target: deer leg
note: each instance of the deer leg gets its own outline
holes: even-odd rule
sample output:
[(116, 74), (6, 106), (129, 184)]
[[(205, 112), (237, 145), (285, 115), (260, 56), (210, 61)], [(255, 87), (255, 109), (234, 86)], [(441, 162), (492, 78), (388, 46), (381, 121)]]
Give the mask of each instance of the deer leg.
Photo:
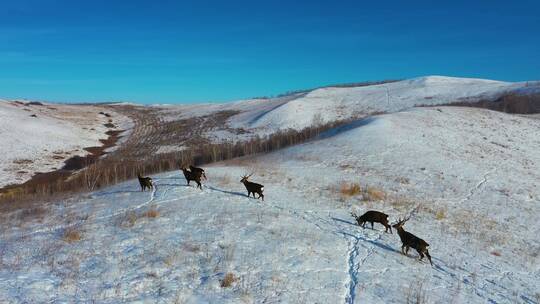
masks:
[(432, 260), (431, 262), (431, 257), (428, 250), (426, 249), (425, 253), (431, 265), (433, 265)]
[(410, 248), (409, 246), (406, 246), (405, 250), (405, 254), (408, 255), (408, 252)]
[(372, 231), (374, 228), (374, 222), (369, 222), (371, 223)]
[(405, 250), (404, 252), (405, 245), (402, 245), (402, 246), (401, 250), (402, 254), (406, 255)]
[(420, 261), (422, 261), (424, 257), (424, 255), (421, 250), (417, 249), (417, 253), (418, 252), (420, 257), (419, 258)]
[(202, 191), (202, 187), (200, 182), (197, 182), (198, 189), (199, 187)]
[(264, 201), (264, 195), (261, 193), (259, 197), (263, 199), (261, 200)]

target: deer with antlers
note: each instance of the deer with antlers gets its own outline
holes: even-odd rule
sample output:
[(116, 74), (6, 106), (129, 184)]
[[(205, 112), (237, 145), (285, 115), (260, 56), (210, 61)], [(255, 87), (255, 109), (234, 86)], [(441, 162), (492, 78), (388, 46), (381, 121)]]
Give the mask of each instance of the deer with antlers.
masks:
[(264, 202), (264, 196), (263, 194), (264, 186), (260, 184), (248, 181), (248, 178), (252, 176), (254, 174), (252, 173), (249, 175), (244, 175), (240, 181), (242, 183), (243, 183), (246, 188), (248, 192), (248, 198), (252, 192), (255, 199), (255, 193), (256, 193), (260, 196), (257, 198), (261, 198)]
[(187, 182), (188, 187), (190, 183), (190, 181), (195, 181), (197, 184), (197, 188), (200, 188), (202, 191), (201, 179), (202, 175), (201, 172), (197, 171), (192, 171), (187, 169), (187, 168), (183, 166), (179, 169), (181, 169), (184, 175)]
[(407, 255), (410, 247), (414, 248), (420, 256), (420, 260), (424, 259), (424, 254), (426, 255), (431, 265), (433, 265), (428, 249), (429, 244), (422, 239), (416, 236), (411, 233), (404, 230), (403, 225), (410, 219), (408, 218), (401, 220), (400, 218), (396, 224), (392, 225), (397, 231), (400, 238), (402, 242), (402, 253)]
[(153, 182), (151, 177), (142, 177), (139, 172), (139, 174), (137, 176), (141, 187), (141, 191), (145, 191), (146, 187), (147, 188), (150, 190), (154, 189), (153, 188)]

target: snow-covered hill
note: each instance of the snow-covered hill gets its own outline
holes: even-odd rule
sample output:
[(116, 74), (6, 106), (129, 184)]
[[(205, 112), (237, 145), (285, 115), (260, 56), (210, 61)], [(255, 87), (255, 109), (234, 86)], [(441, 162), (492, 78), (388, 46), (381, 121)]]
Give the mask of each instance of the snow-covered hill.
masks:
[(0, 135), (2, 139), (0, 146), (0, 187), (15, 183), (22, 183), (29, 179), (37, 172), (46, 172), (61, 168), (65, 160), (74, 156), (85, 156), (88, 152), (83, 148), (103, 145), (99, 140), (108, 138), (105, 132), (109, 129), (106, 125), (111, 119), (122, 127), (129, 124), (129, 120), (113, 112), (107, 113), (109, 117), (98, 113), (104, 109), (94, 106), (85, 106), (33, 103), (16, 101), (0, 101)]
[[(445, 104), (460, 101), (493, 100), (508, 92), (523, 94), (540, 92), (540, 82), (509, 83), (489, 80), (432, 76), (428, 76), (402, 81), (357, 87), (328, 87), (277, 98), (244, 100), (222, 104), (155, 106), (146, 107), (131, 105), (135, 111), (141, 111), (139, 117), (145, 117), (145, 112), (151, 110), (153, 115), (151, 119), (136, 122), (143, 130), (145, 125), (159, 138), (159, 123), (172, 122), (167, 131), (175, 129), (175, 122), (204, 116), (206, 123), (196, 132), (205, 142), (239, 141), (262, 135), (268, 135), (280, 130), (292, 128), (298, 130), (315, 124), (368, 116), (377, 113), (392, 113), (423, 105)], [(21, 183), (29, 179), (37, 172), (46, 172), (61, 168), (67, 158), (88, 154), (83, 148), (102, 145), (99, 140), (107, 137), (105, 124), (111, 119), (121, 129), (130, 129), (133, 124), (125, 117), (115, 112), (113, 106), (108, 107), (42, 104), (0, 101), (0, 133), (4, 139), (4, 144), (0, 146), (0, 187), (10, 184)], [(167, 133), (169, 140), (154, 142), (152, 153), (164, 153), (183, 150), (189, 148), (181, 138), (190, 138), (184, 134)], [(223, 118), (212, 122), (220, 113), (227, 113)], [(180, 125), (201, 124), (196, 120)], [(106, 111), (109, 117), (98, 113)]]
[[(222, 111), (234, 111), (239, 113), (229, 118), (226, 126), (220, 126), (213, 131), (209, 131), (206, 136), (213, 140), (236, 140), (256, 135), (266, 135), (282, 129), (300, 129), (310, 126), (315, 123), (323, 123), (332, 121), (366, 116), (375, 113), (391, 113), (408, 109), (421, 105), (439, 105), (461, 101), (472, 102), (480, 100), (493, 100), (505, 93), (515, 92), (521, 94), (536, 93), (540, 92), (540, 82), (525, 82), (513, 83), (480, 79), (446, 77), (440, 76), (428, 76), (383, 84), (355, 87), (327, 87), (313, 90), (309, 92), (277, 98), (244, 100), (231, 103), (219, 104), (167, 106), (153, 106), (159, 109), (165, 120), (172, 120), (205, 115)], [(228, 129), (242, 129), (241, 135)]]
[[(418, 299), (431, 303), (538, 303), (540, 299), (540, 269), (537, 218), (540, 213), (538, 184), (540, 164), (539, 120), (535, 117), (511, 115), (473, 108), (440, 107), (416, 109), (373, 117), (325, 134), (318, 140), (263, 156), (232, 161), (207, 167), (208, 180), (203, 191), (185, 185), (185, 180), (178, 171), (153, 176), (157, 187), (153, 192), (140, 193), (137, 181), (131, 181), (94, 193), (58, 203), (45, 210), (33, 210), (38, 216), (33, 218), (22, 212), (6, 215), (1, 222), (0, 247), (0, 302), (88, 302), (113, 303), (128, 302), (201, 303), (404, 303)], [(434, 266), (419, 262), (413, 250), (406, 257), (399, 252), (401, 244), (397, 234), (386, 234), (378, 223), (373, 231), (355, 226), (349, 211), (363, 212), (368, 209), (384, 210), (394, 220), (401, 216), (411, 216), (404, 228), (429, 242)], [(254, 171), (252, 179), (265, 185), (265, 202), (247, 197), (239, 176)], [(506, 84), (486, 82), (490, 86), (502, 86)], [(354, 191), (354, 184), (360, 185), (361, 192)]]

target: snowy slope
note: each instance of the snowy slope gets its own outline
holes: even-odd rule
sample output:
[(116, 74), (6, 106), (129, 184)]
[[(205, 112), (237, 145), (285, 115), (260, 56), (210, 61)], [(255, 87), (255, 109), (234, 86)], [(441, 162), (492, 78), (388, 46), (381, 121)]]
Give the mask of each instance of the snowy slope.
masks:
[(217, 140), (224, 139), (232, 140), (247, 137), (251, 135), (266, 135), (281, 129), (301, 129), (312, 125), (317, 122), (329, 122), (341, 119), (346, 119), (360, 117), (375, 113), (386, 112), (390, 113), (412, 108), (419, 105), (437, 105), (460, 101), (474, 101), (486, 99), (495, 99), (505, 92), (517, 92), (524, 94), (540, 91), (540, 82), (529, 82), (513, 83), (479, 79), (460, 78), (437, 76), (428, 76), (384, 84), (359, 87), (347, 87), (343, 88), (331, 87), (316, 89), (307, 93), (294, 95), (280, 98), (247, 100), (224, 104), (215, 104), (188, 106), (155, 106), (161, 110), (166, 120), (171, 120), (214, 113), (220, 111), (240, 111), (228, 120), (228, 128), (240, 128), (249, 132), (240, 136), (220, 129), (208, 133), (207, 137)]
[[(381, 281), (391, 290), (399, 289), (408, 280), (422, 282), (430, 294), (431, 302), (439, 302), (436, 290), (452, 295), (456, 293), (457, 302), (537, 303), (540, 299), (540, 258), (538, 254), (540, 229), (536, 224), (540, 211), (538, 182), (540, 178), (540, 139), (537, 135), (540, 128), (540, 122), (536, 119), (471, 108), (441, 108), (416, 110), (381, 116), (357, 123), (358, 127), (323, 140), (293, 148), (265, 159), (264, 161), (294, 167), (300, 159), (305, 167), (317, 168), (302, 173), (302, 176), (314, 176), (313, 180), (321, 180), (321, 171), (341, 169), (344, 179), (381, 189), (388, 195), (385, 204), (359, 204), (361, 209), (372, 208), (386, 210), (394, 219), (413, 213), (412, 217), (406, 227), (429, 242), (432, 256), (437, 256), (437, 272), (425, 273), (424, 269), (388, 265), (387, 256), (372, 259), (362, 265), (369, 270), (385, 265), (383, 273), (364, 271), (364, 298), (370, 302), (377, 299), (376, 290)], [(399, 278), (397, 283), (383, 278)], [(393, 297), (385, 292), (385, 301)]]
[[(40, 105), (11, 101), (0, 101), (0, 134), (2, 141), (0, 148), (0, 170), (1, 174), (0, 187), (14, 183), (21, 183), (27, 180), (37, 172), (46, 172), (61, 168), (65, 159), (76, 155), (81, 156), (86, 155), (85, 147), (101, 146), (99, 140), (108, 138), (105, 133), (108, 129), (105, 125), (110, 118), (97, 113), (104, 110), (93, 106), (80, 106), (49, 104)], [(127, 118), (120, 116), (115, 113), (110, 114), (115, 123), (127, 123)]]
[[(136, 181), (131, 181), (94, 193), (56, 204), (41, 218), (30, 220), (21, 213), (8, 215), (1, 221), (0, 302), (83, 302), (118, 303), (122, 302), (239, 303), (404, 303), (418, 291), (427, 297), (427, 303), (538, 303), (540, 299), (540, 269), (537, 218), (539, 213), (540, 143), (537, 133), (540, 123), (539, 119), (470, 108), (441, 107), (419, 109), (374, 117), (327, 134), (319, 140), (255, 158), (214, 165), (207, 168), (208, 180), (203, 191), (187, 186), (179, 171), (153, 176), (158, 189), (142, 194)], [(407, 215), (412, 217), (404, 227), (429, 242), (434, 266), (418, 262), (414, 251), (407, 257), (399, 253), (400, 243), (398, 235), (385, 233), (377, 223), (374, 230), (361, 228), (353, 224), (349, 211), (363, 212), (368, 209), (382, 210), (390, 215), (391, 220)], [(265, 185), (265, 202), (247, 197), (239, 176), (254, 171), (252, 179)], [(350, 182), (386, 194), (382, 201), (365, 200), (362, 195), (344, 195), (339, 189)], [(65, 242), (65, 233), (70, 230), (80, 233), (80, 241)], [(228, 272), (235, 278), (227, 288), (220, 285)], [(144, 216), (148, 210), (159, 211), (158, 217)]]

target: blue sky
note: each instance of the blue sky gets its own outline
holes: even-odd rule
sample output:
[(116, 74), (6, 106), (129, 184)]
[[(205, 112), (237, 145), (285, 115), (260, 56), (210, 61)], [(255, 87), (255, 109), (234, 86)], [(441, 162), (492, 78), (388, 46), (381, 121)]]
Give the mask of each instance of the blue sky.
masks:
[(483, 78), (513, 81), (540, 79), (540, 1), (450, 1), (445, 4), (432, 1), (149, 1), (1, 0), (0, 9), (0, 97), (33, 99), (64, 102), (97, 101), (131, 101), (153, 103), (224, 101), (257, 96), (273, 95), (285, 91), (338, 83), (414, 77), (431, 74)]

